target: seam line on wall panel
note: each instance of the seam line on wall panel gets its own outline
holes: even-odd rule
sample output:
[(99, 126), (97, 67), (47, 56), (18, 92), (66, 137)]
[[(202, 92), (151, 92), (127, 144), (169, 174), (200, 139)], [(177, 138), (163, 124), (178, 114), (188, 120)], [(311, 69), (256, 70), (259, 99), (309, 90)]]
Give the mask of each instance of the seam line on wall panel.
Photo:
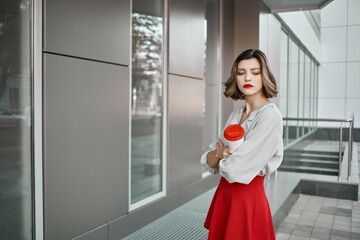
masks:
[(105, 61), (95, 59), (87, 58), (76, 56), (64, 54), (48, 51), (43, 51), (43, 53), (55, 55), (60, 56), (68, 57), (78, 59), (90, 61), (95, 62), (109, 64), (119, 66), (125, 67), (129, 67), (129, 65), (122, 64), (116, 63)]
[[(347, 11), (346, 12), (346, 42), (345, 59), (345, 87), (344, 91), (345, 97), (346, 100), (347, 93), (347, 89), (348, 75), (347, 70), (348, 72), (348, 54), (349, 48), (348, 43), (349, 39), (348, 34), (349, 36), (349, 29), (348, 25), (349, 19), (349, 1), (346, 1), (347, 6), (346, 7)], [(346, 118), (347, 108), (347, 103), (345, 99), (344, 113), (343, 117), (344, 115)]]
[(185, 75), (179, 74), (168, 72), (169, 75), (179, 76), (182, 77), (189, 78), (197, 80), (203, 80), (203, 78), (196, 77)]

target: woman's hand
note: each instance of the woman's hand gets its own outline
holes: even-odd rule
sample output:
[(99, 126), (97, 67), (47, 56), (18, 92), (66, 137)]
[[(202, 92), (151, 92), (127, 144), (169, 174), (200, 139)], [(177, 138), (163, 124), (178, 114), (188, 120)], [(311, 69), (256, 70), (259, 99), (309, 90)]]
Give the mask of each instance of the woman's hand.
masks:
[(215, 154), (216, 157), (221, 159), (229, 157), (233, 152), (233, 150), (231, 150), (228, 146), (224, 146), (220, 138), (219, 138), (216, 144), (217, 148)]
[(207, 164), (212, 168), (218, 167), (220, 159), (226, 158), (232, 154), (233, 152), (228, 146), (224, 146), (221, 140), (219, 138), (216, 144), (217, 148), (217, 149), (207, 154)]

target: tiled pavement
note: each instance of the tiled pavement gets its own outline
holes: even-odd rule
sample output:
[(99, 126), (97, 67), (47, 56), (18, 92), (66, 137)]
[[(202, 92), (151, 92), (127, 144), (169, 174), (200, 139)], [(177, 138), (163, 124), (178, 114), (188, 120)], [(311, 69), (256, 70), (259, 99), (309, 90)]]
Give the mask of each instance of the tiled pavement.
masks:
[(360, 239), (360, 202), (356, 201), (345, 200), (305, 195), (301, 194), (296, 202), (290, 211), (288, 215), (280, 225), (276, 232), (276, 240), (283, 240), (326, 239), (334, 240), (353, 239)]
[[(276, 240), (303, 240), (308, 239), (312, 240), (318, 239), (335, 240), (356, 239), (360, 239), (360, 201), (355, 201), (313, 196), (300, 194), (300, 196), (291, 208), (288, 215), (276, 230)], [(358, 142), (358, 151), (360, 146)]]

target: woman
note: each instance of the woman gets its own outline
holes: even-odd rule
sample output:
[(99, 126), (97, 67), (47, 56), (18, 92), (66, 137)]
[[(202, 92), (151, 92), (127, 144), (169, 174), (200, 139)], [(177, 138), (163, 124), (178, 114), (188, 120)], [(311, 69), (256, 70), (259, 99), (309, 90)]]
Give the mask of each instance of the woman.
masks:
[(225, 96), (236, 100), (240, 99), (245, 100), (245, 105), (241, 108), (232, 112), (224, 129), (231, 124), (240, 124), (245, 130), (244, 142), (234, 151), (229, 148), (227, 141), (222, 133), (218, 140), (211, 144), (208, 151), (201, 156), (201, 163), (213, 174), (219, 172), (222, 177), (213, 199), (204, 225), (209, 231), (209, 239), (229, 239), (260, 240), (275, 239), (272, 217), (264, 189), (264, 176), (273, 172), (280, 166), (283, 156), (282, 128), (283, 130), (282, 116), (275, 104), (271, 103), (268, 99), (276, 96), (278, 91), (275, 79), (269, 68), (266, 56), (259, 50), (249, 49), (240, 54), (236, 59), (233, 65), (231, 75), (225, 84)]

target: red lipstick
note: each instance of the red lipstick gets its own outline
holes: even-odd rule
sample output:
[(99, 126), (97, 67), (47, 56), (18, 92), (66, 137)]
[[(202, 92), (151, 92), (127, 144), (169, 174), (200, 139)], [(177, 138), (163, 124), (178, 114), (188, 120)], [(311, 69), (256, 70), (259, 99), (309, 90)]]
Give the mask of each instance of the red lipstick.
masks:
[(244, 88), (249, 88), (254, 87), (250, 84), (246, 84), (245, 83)]

